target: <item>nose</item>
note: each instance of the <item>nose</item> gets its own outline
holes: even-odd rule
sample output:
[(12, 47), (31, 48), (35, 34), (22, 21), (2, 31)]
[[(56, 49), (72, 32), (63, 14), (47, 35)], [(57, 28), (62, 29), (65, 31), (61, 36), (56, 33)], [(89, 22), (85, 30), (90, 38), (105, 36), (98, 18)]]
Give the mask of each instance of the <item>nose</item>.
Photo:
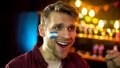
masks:
[(62, 34), (64, 38), (68, 39), (71, 38), (71, 34), (66, 28), (62, 33), (64, 34)]

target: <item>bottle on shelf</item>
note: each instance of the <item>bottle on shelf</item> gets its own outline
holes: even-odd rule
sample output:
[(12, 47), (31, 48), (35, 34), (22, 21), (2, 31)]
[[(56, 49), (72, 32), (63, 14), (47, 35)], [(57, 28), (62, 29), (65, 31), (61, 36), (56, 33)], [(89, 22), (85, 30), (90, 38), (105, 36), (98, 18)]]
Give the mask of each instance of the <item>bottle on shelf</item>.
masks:
[(105, 45), (101, 44), (98, 49), (98, 55), (99, 57), (103, 57), (103, 54), (104, 46)]
[(97, 43), (94, 45), (93, 46), (93, 55), (91, 56), (96, 57), (97, 55), (97, 53), (99, 46)]

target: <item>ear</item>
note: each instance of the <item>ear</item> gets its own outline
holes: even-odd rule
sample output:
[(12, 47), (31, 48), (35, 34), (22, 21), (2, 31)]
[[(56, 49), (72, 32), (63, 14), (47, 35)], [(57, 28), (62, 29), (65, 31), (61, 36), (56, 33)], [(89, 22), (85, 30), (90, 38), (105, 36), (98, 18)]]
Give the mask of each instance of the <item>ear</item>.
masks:
[(39, 25), (38, 29), (39, 31), (39, 35), (42, 37), (46, 36), (45, 35), (44, 27), (41, 25)]

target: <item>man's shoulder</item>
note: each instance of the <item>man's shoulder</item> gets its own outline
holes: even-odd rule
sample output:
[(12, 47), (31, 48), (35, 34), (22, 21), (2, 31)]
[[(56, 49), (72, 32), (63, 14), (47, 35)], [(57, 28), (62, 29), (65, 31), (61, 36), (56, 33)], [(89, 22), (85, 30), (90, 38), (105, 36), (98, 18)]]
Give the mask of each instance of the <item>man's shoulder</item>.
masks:
[(70, 53), (69, 56), (77, 65), (79, 67), (80, 66), (82, 68), (89, 68), (89, 65), (88, 64), (79, 54), (75, 53)]
[(25, 62), (27, 62), (27, 58), (30, 53), (31, 52), (27, 52), (25, 53), (20, 55), (16, 57), (9, 61), (5, 68), (10, 68), (8, 67), (13, 68), (17, 68), (15, 67), (19, 68), (23, 67), (23, 68), (27, 67), (24, 65), (28, 64)]
[(82, 57), (76, 53), (72, 52), (68, 54), (70, 55), (69, 56), (78, 58), (82, 59)]

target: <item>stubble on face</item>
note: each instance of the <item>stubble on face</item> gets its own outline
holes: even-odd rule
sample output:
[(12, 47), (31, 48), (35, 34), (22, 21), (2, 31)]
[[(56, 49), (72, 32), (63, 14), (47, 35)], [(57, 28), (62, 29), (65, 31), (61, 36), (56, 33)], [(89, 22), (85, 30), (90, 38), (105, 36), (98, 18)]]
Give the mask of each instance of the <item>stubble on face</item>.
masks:
[[(68, 16), (69, 16), (63, 13), (52, 12), (49, 17), (48, 23), (45, 28), (46, 30), (45, 29), (46, 36), (44, 41), (46, 41), (46, 43), (49, 52), (50, 51), (52, 55), (54, 55), (56, 58), (60, 59), (60, 60), (66, 57), (72, 45), (73, 45), (75, 39), (74, 39), (74, 36), (73, 36), (72, 41), (71, 41), (72, 43), (70, 43), (70, 45), (66, 47), (66, 51), (65, 48), (62, 48), (57, 44), (58, 41), (55, 40), (59, 40), (59, 38), (56, 38), (56, 39), (51, 39), (49, 38), (49, 34), (51, 31), (56, 31), (56, 30), (52, 29), (54, 24), (57, 24), (62, 22), (62, 23), (66, 23), (67, 21), (64, 22), (62, 19), (64, 18), (61, 17), (66, 16), (66, 17), (68, 16), (68, 18), (65, 18), (69, 20), (70, 17), (70, 20), (72, 19), (71, 17)], [(62, 33), (58, 31), (59, 33)], [(63, 40), (63, 38), (61, 40)], [(64, 42), (64, 41), (61, 41)], [(60, 20), (59, 20), (60, 19)], [(65, 20), (65, 19), (64, 19)], [(62, 21), (61, 21), (62, 20)], [(69, 21), (68, 21), (69, 22)], [(57, 23), (56, 23), (57, 22)], [(59, 37), (59, 36), (58, 36)], [(61, 38), (61, 37), (60, 38)], [(62, 50), (63, 49), (63, 50)]]

